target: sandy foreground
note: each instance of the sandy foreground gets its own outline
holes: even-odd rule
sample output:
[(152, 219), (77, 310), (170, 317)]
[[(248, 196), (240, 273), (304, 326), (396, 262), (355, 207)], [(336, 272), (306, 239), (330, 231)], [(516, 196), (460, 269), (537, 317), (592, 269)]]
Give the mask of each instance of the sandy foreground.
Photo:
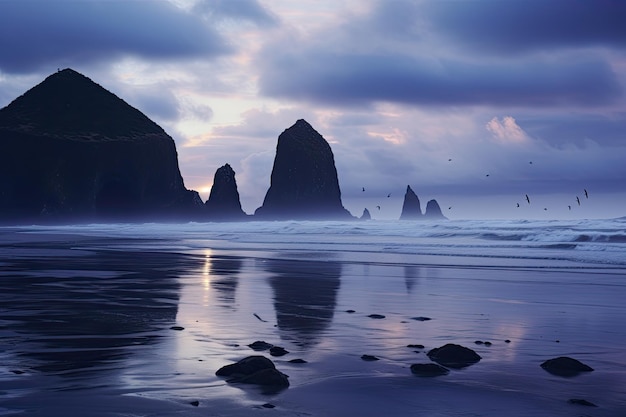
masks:
[[(266, 248), (182, 250), (176, 241), (99, 237), (74, 234), (26, 233), (4, 228), (0, 234), (0, 415), (57, 416), (240, 416), (259, 415), (292, 416), (400, 415), (433, 416), (626, 416), (626, 358), (624, 354), (626, 277), (622, 269), (610, 268), (481, 264), (477, 261), (459, 263), (377, 256), (354, 260), (336, 259), (332, 254), (270, 251)], [(290, 388), (266, 395), (251, 385), (229, 384), (214, 374), (220, 367), (256, 353), (270, 357), (280, 371), (289, 375)], [(476, 364), (433, 379), (411, 375), (410, 364), (430, 362), (426, 351), (453, 342), (473, 349), (483, 358)], [(568, 378), (551, 375), (538, 365), (557, 356), (571, 356), (593, 367), (595, 371)], [(259, 339), (290, 351), (280, 358), (252, 350), (247, 345)], [(571, 404), (569, 399), (585, 399), (598, 407)], [(377, 356), (378, 361), (363, 361), (363, 354)], [(307, 362), (299, 364), (288, 362), (299, 357)]]

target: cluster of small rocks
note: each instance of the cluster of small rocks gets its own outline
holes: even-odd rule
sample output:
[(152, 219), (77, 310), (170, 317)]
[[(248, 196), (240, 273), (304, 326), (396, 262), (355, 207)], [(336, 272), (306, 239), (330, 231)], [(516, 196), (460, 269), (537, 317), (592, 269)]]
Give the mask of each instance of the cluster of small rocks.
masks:
[[(233, 383), (254, 384), (275, 391), (283, 390), (289, 386), (288, 376), (277, 370), (273, 362), (263, 356), (249, 356), (236, 363), (224, 366), (215, 373), (219, 376), (230, 377), (226, 382)], [(420, 377), (437, 377), (449, 374), (451, 369), (462, 369), (478, 363), (482, 358), (478, 353), (467, 347), (452, 343), (448, 343), (440, 347), (429, 350), (426, 354), (431, 362), (410, 364), (411, 373)], [(585, 372), (590, 372), (594, 369), (573, 358), (562, 356), (544, 361), (540, 366), (551, 374), (563, 377), (572, 377)], [(290, 353), (283, 348), (264, 341), (256, 341), (248, 345), (253, 351), (268, 351), (273, 356), (281, 356)], [(567, 401), (572, 404), (593, 407), (597, 407), (597, 405), (581, 398), (572, 398)], [(379, 357), (368, 354), (362, 354), (361, 359), (368, 362), (378, 361)], [(421, 344), (410, 344), (406, 346), (420, 352), (426, 347)], [(493, 343), (489, 341), (476, 340), (474, 344), (489, 347)], [(380, 320), (387, 318), (381, 314), (369, 314), (369, 318)], [(432, 318), (422, 316), (410, 318), (417, 321), (428, 321)], [(302, 359), (291, 359), (289, 363), (307, 363)], [(354, 310), (347, 310), (346, 313), (354, 313)], [(504, 343), (511, 343), (508, 339)]]

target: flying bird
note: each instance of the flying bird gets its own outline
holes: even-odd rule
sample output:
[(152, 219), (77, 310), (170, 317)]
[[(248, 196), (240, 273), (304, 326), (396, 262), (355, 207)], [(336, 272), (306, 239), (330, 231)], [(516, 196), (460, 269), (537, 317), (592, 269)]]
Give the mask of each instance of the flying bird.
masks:
[(391, 194), (390, 192), (387, 196), (387, 198), (390, 198)]
[(580, 200), (578, 196), (576, 196), (576, 200), (579, 206), (580, 206)]
[(453, 160), (451, 159), (450, 157), (448, 160), (449, 162)]
[(490, 175), (491, 174), (486, 174), (486, 177), (489, 177)]
[(527, 193), (525, 196), (528, 203), (529, 205), (530, 203), (530, 199)]
[(518, 209), (520, 206), (520, 204), (518, 202), (517, 205)]
[(448, 210), (452, 209), (451, 205), (449, 208), (448, 206)]
[(379, 210), (382, 208), (378, 205), (376, 206), (378, 210)]
[(584, 189), (584, 193), (586, 198), (588, 198), (588, 193), (586, 189)]
[(362, 192), (366, 191), (365, 190), (364, 186), (362, 189)]
[(568, 205), (568, 209), (571, 210), (571, 205)]

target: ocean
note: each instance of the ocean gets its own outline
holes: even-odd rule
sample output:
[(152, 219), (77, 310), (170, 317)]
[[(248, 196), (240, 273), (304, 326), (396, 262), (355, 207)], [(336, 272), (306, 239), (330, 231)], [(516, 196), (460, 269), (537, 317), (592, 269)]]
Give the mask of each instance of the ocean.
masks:
[[(626, 218), (602, 220), (508, 221), (455, 220), (438, 222), (382, 221), (325, 222), (307, 221), (163, 224), (102, 224), (5, 227), (0, 229), (0, 415), (80, 416), (242, 416), (266, 414), (290, 416), (400, 415), (439, 416), (573, 416), (626, 416), (626, 325)], [(257, 353), (269, 357), (291, 382), (288, 389), (268, 394), (252, 386), (230, 383), (214, 374), (221, 367)], [(432, 379), (411, 374), (410, 365), (431, 362), (426, 352), (449, 342), (471, 348), (482, 357), (478, 363)], [(569, 378), (550, 374), (539, 366), (543, 361), (560, 356), (572, 356), (595, 370)], [(284, 348), (290, 353), (277, 357), (247, 347), (259, 339)], [(375, 361), (362, 360), (363, 354), (377, 357)]]

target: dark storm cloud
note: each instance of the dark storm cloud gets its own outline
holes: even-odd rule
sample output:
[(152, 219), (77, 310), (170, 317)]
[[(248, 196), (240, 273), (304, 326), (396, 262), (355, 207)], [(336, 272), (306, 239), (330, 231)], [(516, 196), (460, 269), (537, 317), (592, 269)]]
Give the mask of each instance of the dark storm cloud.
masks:
[(601, 45), (620, 48), (626, 48), (626, 3), (622, 0), (517, 0), (498, 1), (489, 0), (475, 0), (471, 1), (432, 1), (424, 2), (422, 11), (430, 21), (434, 29), (462, 44), (472, 44), (476, 49), (489, 50), (501, 54), (512, 54), (535, 50), (595, 46)]
[(203, 0), (197, 2), (194, 7), (194, 11), (218, 18), (228, 18), (248, 21), (256, 24), (260, 26), (275, 26), (279, 20), (255, 0)]
[(564, 105), (591, 106), (610, 103), (621, 95), (621, 87), (614, 73), (608, 64), (598, 59), (573, 56), (556, 60), (542, 58), (520, 61), (467, 61), (447, 59), (426, 59), (403, 55), (333, 53), (309, 50), (295, 53), (276, 52), (273, 57), (267, 52), (263, 54), (265, 61), (259, 81), (262, 93), (269, 96), (334, 104), (361, 105), (381, 101), (421, 105), (474, 105), (553, 106)]
[(170, 59), (213, 56), (229, 52), (229, 47), (220, 36), (197, 17), (164, 1), (48, 0), (0, 0), (0, 70), (9, 73), (26, 73), (53, 66), (68, 66), (87, 63), (110, 62), (122, 56), (133, 56), (155, 59)]

